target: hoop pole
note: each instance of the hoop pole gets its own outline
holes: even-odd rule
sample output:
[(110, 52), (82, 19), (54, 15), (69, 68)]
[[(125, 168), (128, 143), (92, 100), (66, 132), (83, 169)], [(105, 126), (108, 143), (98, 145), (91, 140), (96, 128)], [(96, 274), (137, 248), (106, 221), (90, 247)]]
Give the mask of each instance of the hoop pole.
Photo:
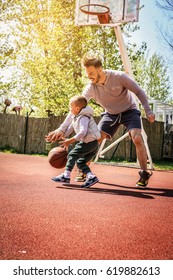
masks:
[(98, 151), (94, 160), (94, 162), (97, 162), (100, 156), (100, 154), (106, 142), (106, 139), (104, 139), (101, 143)]
[(125, 70), (125, 71), (130, 77), (134, 78), (133, 73), (131, 66), (131, 65), (128, 55), (127, 56), (126, 46), (125, 46), (122, 34), (120, 25), (117, 24), (114, 28), (115, 33), (119, 47), (123, 63)]
[[(134, 79), (134, 77), (130, 61), (128, 56), (127, 51), (122, 34), (120, 25), (116, 25), (114, 28), (115, 33), (119, 47), (123, 63), (126, 74), (127, 74), (132, 78)], [(139, 107), (139, 102), (136, 96), (133, 92), (131, 92), (134, 98), (135, 102), (137, 106), (138, 109)]]
[(113, 147), (126, 138), (129, 134), (128, 132), (126, 133), (111, 144), (106, 148), (100, 152), (100, 154), (101, 156)]

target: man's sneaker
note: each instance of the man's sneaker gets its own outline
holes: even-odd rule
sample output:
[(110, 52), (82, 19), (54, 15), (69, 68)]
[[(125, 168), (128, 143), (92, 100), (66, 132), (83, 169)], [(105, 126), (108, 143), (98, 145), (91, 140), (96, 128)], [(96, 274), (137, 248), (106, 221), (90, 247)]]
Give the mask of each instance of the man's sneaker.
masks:
[(137, 187), (145, 188), (147, 186), (150, 176), (151, 178), (152, 172), (151, 173), (151, 174), (144, 170), (145, 171), (141, 171), (139, 172), (140, 178), (138, 182), (136, 184)]
[(95, 184), (99, 181), (97, 177), (95, 176), (92, 178), (87, 178), (85, 183), (80, 187), (82, 188), (88, 188)]
[(86, 174), (83, 173), (81, 169), (80, 171), (78, 168), (78, 173), (75, 179), (76, 182), (84, 182), (86, 179)]
[(63, 173), (60, 175), (52, 178), (53, 181), (58, 182), (70, 183), (70, 178), (68, 178), (64, 177), (64, 174)]

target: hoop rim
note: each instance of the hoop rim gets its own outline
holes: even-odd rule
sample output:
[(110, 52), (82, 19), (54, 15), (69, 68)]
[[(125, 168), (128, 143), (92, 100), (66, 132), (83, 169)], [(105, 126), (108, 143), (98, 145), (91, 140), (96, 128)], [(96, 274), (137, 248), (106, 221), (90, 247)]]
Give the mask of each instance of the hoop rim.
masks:
[[(80, 6), (80, 9), (83, 13), (91, 15), (101, 15), (108, 14), (110, 11), (109, 7), (105, 6), (106, 5), (94, 4), (88, 4)], [(87, 11), (82, 8), (87, 7), (91, 7), (91, 6), (95, 6), (99, 7), (97, 6), (101, 7), (106, 8), (106, 11), (102, 12), (93, 12)]]

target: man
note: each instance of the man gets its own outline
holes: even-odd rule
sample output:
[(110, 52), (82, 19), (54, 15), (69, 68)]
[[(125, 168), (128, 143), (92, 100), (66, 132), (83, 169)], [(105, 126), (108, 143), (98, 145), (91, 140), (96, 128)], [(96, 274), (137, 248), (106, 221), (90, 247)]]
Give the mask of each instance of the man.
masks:
[[(82, 64), (85, 69), (87, 77), (91, 82), (84, 88), (82, 95), (88, 100), (93, 99), (103, 107), (106, 111), (102, 114), (102, 118), (98, 125), (101, 133), (101, 141), (106, 138), (110, 140), (122, 123), (127, 129), (132, 140), (136, 148), (136, 152), (141, 170), (139, 173), (140, 177), (136, 185), (136, 186), (145, 188), (151, 175), (147, 170), (147, 155), (141, 132), (141, 125), (140, 112), (137, 108), (136, 104), (131, 93), (132, 92), (134, 93), (142, 104), (149, 122), (155, 122), (155, 116), (151, 110), (145, 93), (144, 91), (136, 82), (123, 72), (112, 70), (104, 70), (102, 67), (102, 63), (99, 57), (85, 55), (82, 60)], [(48, 134), (47, 139), (49, 141), (55, 141), (63, 136), (67, 128), (71, 121), (72, 116), (69, 113), (63, 124), (56, 130)]]

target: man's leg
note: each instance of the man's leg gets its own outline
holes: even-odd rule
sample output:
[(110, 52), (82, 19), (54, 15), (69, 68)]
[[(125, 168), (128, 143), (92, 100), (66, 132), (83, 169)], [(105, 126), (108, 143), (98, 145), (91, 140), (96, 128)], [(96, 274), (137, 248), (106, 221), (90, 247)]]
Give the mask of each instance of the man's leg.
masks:
[(99, 133), (101, 133), (101, 137), (98, 141), (99, 146), (105, 138), (106, 140), (107, 137), (111, 137), (109, 136), (108, 135), (108, 134), (102, 131)]
[[(142, 136), (141, 131), (140, 129), (133, 129), (130, 131), (130, 135), (134, 144), (136, 148), (137, 159), (138, 158), (141, 169), (142, 170), (147, 170), (147, 155), (145, 147)], [(106, 132), (101, 131), (101, 140), (100, 138), (99, 143), (100, 145), (102, 141), (108, 137), (108, 134), (104, 133)]]
[(142, 131), (138, 129), (134, 129), (130, 131), (130, 134), (133, 142), (136, 148), (136, 153), (140, 166), (141, 170), (147, 170), (147, 155), (145, 147), (142, 136), (141, 132)]
[(151, 174), (147, 172), (147, 154), (143, 139), (142, 137), (141, 130), (137, 129), (132, 129), (130, 132), (131, 137), (134, 144), (136, 148), (136, 154), (140, 165), (141, 171), (139, 172), (140, 178), (138, 182), (137, 181), (136, 186), (142, 187), (146, 187), (149, 179), (152, 174), (151, 172)]

